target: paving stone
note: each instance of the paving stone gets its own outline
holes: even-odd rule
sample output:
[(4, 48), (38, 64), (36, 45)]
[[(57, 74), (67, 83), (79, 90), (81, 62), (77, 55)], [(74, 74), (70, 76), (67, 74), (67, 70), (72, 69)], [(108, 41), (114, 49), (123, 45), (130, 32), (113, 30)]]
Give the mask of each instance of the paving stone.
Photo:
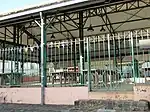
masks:
[(116, 110), (104, 109), (101, 109), (97, 110), (97, 112), (116, 112)]

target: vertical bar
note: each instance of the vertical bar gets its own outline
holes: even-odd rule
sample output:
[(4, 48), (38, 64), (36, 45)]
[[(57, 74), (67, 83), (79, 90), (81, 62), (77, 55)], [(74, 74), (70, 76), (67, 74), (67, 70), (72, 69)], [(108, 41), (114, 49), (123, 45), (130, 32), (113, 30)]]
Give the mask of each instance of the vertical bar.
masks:
[[(148, 54), (147, 55), (148, 59), (147, 59), (149, 63), (150, 59), (150, 50), (148, 48)], [(149, 38), (149, 30), (147, 28), (146, 34), (148, 40)], [(150, 74), (150, 70), (148, 70), (148, 78)], [(145, 79), (145, 83), (148, 83), (146, 81), (146, 77)]]
[(39, 56), (40, 58), (39, 49), (39, 45), (36, 45), (36, 54), (37, 58), (36, 56), (37, 68), (37, 75), (39, 83), (41, 82), (40, 73), (40, 66), (39, 61), (40, 63)]
[(19, 28), (17, 28), (17, 44), (19, 44)]
[(91, 63), (90, 50), (89, 38), (86, 39), (87, 47), (87, 56), (88, 70), (88, 90), (91, 91), (92, 90), (91, 81)]
[(44, 105), (45, 103), (45, 88), (47, 85), (46, 78), (47, 80), (46, 73), (46, 33), (45, 29), (46, 31), (45, 24), (45, 19), (47, 18), (44, 18), (42, 12), (40, 12), (41, 22), (41, 104)]
[[(139, 54), (139, 49), (137, 45), (138, 45), (138, 38), (137, 31), (135, 31), (135, 35), (136, 39), (135, 41), (136, 49), (136, 54), (137, 64), (136, 62), (137, 68), (137, 77), (141, 76), (140, 75), (139, 64), (140, 59), (139, 61), (139, 56), (138, 52)], [(140, 80), (139, 79), (139, 81), (140, 81)]]
[(76, 73), (76, 41), (77, 40), (73, 39), (73, 50), (74, 48), (73, 52), (74, 62), (74, 69)]
[[(118, 52), (120, 60), (120, 72), (122, 76), (122, 54), (121, 51), (122, 53), (121, 46), (121, 39), (120, 41), (121, 37), (120, 33), (117, 34), (118, 38)], [(118, 77), (117, 76), (117, 78), (118, 78)]]
[(110, 54), (111, 56), (110, 47), (110, 35), (108, 33), (107, 37), (108, 41), (108, 50), (109, 62), (109, 69), (110, 81), (110, 87), (112, 90), (112, 80), (111, 67), (111, 58)]
[[(52, 66), (53, 62), (53, 42), (51, 42), (50, 47), (50, 51), (48, 52), (51, 52), (47, 54), (50, 54), (50, 66), (51, 68), (49, 69), (53, 69), (53, 64)], [(55, 78), (53, 74), (54, 73), (50, 74), (52, 75), (52, 84), (54, 87), (54, 82)], [(53, 70), (50, 70), (50, 72), (54, 72)]]
[(14, 25), (13, 28), (13, 42), (16, 43), (16, 25)]
[[(59, 41), (59, 51), (58, 55), (59, 59), (59, 69), (63, 69), (61, 68), (62, 64), (61, 65), (62, 57), (61, 59), (62, 55), (61, 57), (62, 54), (61, 50), (63, 49), (61, 45), (61, 41)], [(59, 72), (59, 77), (61, 75)]]
[(136, 83), (136, 80), (135, 75), (136, 77), (135, 70), (135, 65), (134, 52), (134, 43), (133, 38), (132, 31), (130, 32), (131, 44), (132, 56), (132, 60), (133, 72), (134, 79), (134, 83)]
[[(57, 44), (56, 40), (53, 44), (53, 47), (51, 53), (52, 57), (52, 61), (53, 59), (55, 60), (53, 61), (52, 62), (54, 66), (52, 67), (55, 69), (57, 61), (56, 55), (57, 57), (56, 52), (57, 54), (57, 47), (56, 49), (57, 45)], [(54, 55), (54, 58), (53, 57)], [(57, 74), (56, 73), (56, 75), (57, 75)]]
[(113, 42), (114, 46), (113, 44), (114, 48), (114, 63), (115, 71), (117, 68), (117, 61), (116, 57), (117, 59), (116, 54), (116, 41), (114, 33), (113, 35)]
[[(32, 55), (32, 51), (31, 50), (32, 48), (30, 44), (29, 49), (29, 67), (30, 71), (29, 69), (30, 73), (30, 77), (33, 78), (32, 69), (33, 69), (32, 66), (33, 63), (31, 59)], [(34, 84), (34, 83), (33, 82), (33, 84)]]
[(83, 13), (81, 10), (79, 13), (79, 30), (80, 44), (80, 68), (81, 80), (80, 80), (82, 85), (83, 84), (85, 83), (84, 80), (84, 75), (83, 71), (84, 67), (84, 40), (83, 27)]
[[(3, 68), (2, 72), (4, 73), (5, 69), (5, 52), (6, 52), (5, 48), (6, 50), (5, 46), (5, 42), (3, 44), (3, 51), (4, 49), (3, 56)], [(6, 26), (5, 28), (5, 36), (4, 34), (5, 38), (5, 40), (6, 42), (6, 32), (7, 34), (6, 30)]]
[[(103, 66), (102, 63), (102, 58), (101, 60), (102, 53), (101, 55), (102, 51), (101, 53), (102, 49), (102, 40), (100, 36), (98, 36), (98, 52), (99, 56), (98, 61), (98, 66), (101, 68)], [(104, 80), (103, 79), (101, 71), (102, 71), (100, 68), (100, 73), (99, 74), (100, 78), (98, 78), (97, 83), (96, 86), (97, 84), (97, 89), (99, 85), (98, 81), (99, 82)], [(103, 82), (103, 83), (104, 83), (105, 82)]]
[[(73, 51), (72, 47), (73, 43), (71, 38), (70, 45), (70, 51), (69, 49), (70, 53), (69, 51), (69, 57), (71, 69), (73, 67), (74, 68), (72, 63), (73, 59), (72, 54), (73, 53), (72, 49)], [(73, 86), (75, 74), (74, 72), (72, 76), (71, 74), (71, 86)], [(76, 68), (75, 67), (75, 69), (76, 69)], [(73, 72), (76, 70), (72, 69), (75, 70)]]
[[(126, 40), (126, 32), (123, 32), (123, 42), (124, 44), (123, 45), (124, 57), (127, 57), (127, 42), (129, 42), (129, 40)], [(124, 73), (124, 71), (121, 75), (121, 79), (124, 80), (127, 78), (127, 73)], [(128, 62), (126, 66), (128, 67)], [(130, 49), (129, 45), (128, 48)], [(122, 85), (121, 84), (121, 86), (122, 86)]]
[[(63, 70), (65, 67), (65, 61), (64, 63), (65, 59), (65, 41), (63, 41), (63, 51), (62, 56), (63, 54)], [(59, 76), (60, 74), (60, 83), (62, 87), (62, 76), (64, 75), (64, 71), (62, 75), (60, 72)]]
[[(41, 60), (40, 62), (41, 58), (41, 47), (42, 46), (38, 45), (38, 59), (39, 63), (38, 61), (39, 65), (39, 75), (41, 78)], [(41, 79), (40, 77), (40, 81), (41, 83)]]
[[(103, 65), (101, 66), (105, 67), (106, 65), (106, 59), (107, 61), (106, 56), (106, 49), (107, 51), (105, 40), (105, 35), (103, 35), (103, 41), (102, 39), (103, 43), (102, 45), (103, 45), (102, 49), (103, 55)], [(103, 73), (103, 81), (106, 88), (108, 85), (108, 73), (107, 75), (105, 70)]]
[[(22, 72), (21, 79), (21, 83), (23, 83), (24, 71), (24, 47), (22, 45), (21, 50), (21, 61), (20, 59), (21, 67), (21, 74)], [(23, 37), (22, 34), (22, 30), (21, 32), (20, 39), (20, 44), (24, 44), (22, 42), (23, 38), (22, 40)]]
[[(70, 67), (69, 66), (68, 56), (70, 55), (68, 55), (69, 47), (68, 49), (69, 45), (69, 41), (67, 39), (66, 43), (67, 43), (66, 53), (67, 51), (66, 55), (67, 53), (66, 59), (67, 63), (66, 61), (66, 68)], [(67, 75), (69, 74), (66, 74), (65, 77), (65, 83), (64, 81), (66, 87), (66, 85), (67, 77), (71, 77)], [(69, 82), (68, 82), (69, 84), (71, 83)]]

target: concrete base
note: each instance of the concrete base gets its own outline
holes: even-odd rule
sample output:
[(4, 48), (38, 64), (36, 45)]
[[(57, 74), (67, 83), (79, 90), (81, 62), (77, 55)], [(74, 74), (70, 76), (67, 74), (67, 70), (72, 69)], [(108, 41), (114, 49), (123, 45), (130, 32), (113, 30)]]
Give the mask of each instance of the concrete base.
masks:
[[(91, 99), (102, 100), (135, 100), (133, 101), (145, 100), (150, 101), (150, 86), (148, 85), (137, 85), (135, 86), (134, 87), (134, 91), (132, 92), (114, 92), (110, 91), (102, 92), (89, 92), (88, 94), (88, 87), (58, 87), (46, 88), (45, 91), (45, 103), (48, 104), (67, 105), (73, 105), (76, 100), (87, 100)], [(40, 104), (41, 102), (41, 88), (0, 88), (0, 103), (12, 103), (29, 104)]]
[[(45, 102), (46, 104), (69, 105), (73, 105), (74, 103), (74, 101), (81, 99), (88, 99), (88, 88), (86, 87), (59, 87), (57, 88), (46, 88), (45, 92)], [(39, 88), (1, 88), (0, 91), (0, 103), (12, 103), (29, 104), (40, 104), (41, 100), (41, 89)]]

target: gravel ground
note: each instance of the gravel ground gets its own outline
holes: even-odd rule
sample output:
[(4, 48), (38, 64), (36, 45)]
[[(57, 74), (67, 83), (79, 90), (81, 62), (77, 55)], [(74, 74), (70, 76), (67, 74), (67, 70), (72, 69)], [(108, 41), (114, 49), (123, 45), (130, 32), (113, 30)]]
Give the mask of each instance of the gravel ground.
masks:
[[(93, 107), (79, 108), (72, 106), (52, 105), (43, 105), (45, 106), (39, 105), (27, 105), (19, 104), (21, 105), (17, 104), (0, 104), (0, 112), (98, 112), (98, 111), (99, 109), (100, 108)], [(122, 111), (107, 111), (108, 112), (130, 112), (128, 111), (124, 111), (120, 110)], [(107, 109), (104, 111), (99, 111), (100, 112), (106, 112)], [(138, 112), (144, 112), (142, 111), (135, 111)], [(150, 112), (150, 111), (143, 111), (146, 112)]]
[(37, 105), (24, 105), (10, 104), (0, 104), (0, 112), (71, 112), (69, 111), (72, 107), (73, 109), (73, 106), (63, 106), (49, 105), (43, 105), (45, 106)]

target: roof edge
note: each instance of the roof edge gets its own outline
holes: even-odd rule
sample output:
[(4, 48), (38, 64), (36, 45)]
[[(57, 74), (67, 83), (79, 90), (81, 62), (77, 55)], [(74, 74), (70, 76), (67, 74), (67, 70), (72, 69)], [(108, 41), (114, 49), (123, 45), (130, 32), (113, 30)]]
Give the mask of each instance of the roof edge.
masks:
[(79, 3), (85, 2), (90, 0), (64, 0), (66, 1), (56, 2), (51, 4), (47, 4), (34, 7), (32, 7), (30, 8), (17, 11), (8, 13), (6, 14), (1, 15), (0, 17), (0, 21), (1, 21), (14, 18), (17, 17), (28, 15), (35, 14), (33, 13), (43, 12), (48, 10), (52, 10), (53, 9), (62, 7), (72, 5)]

